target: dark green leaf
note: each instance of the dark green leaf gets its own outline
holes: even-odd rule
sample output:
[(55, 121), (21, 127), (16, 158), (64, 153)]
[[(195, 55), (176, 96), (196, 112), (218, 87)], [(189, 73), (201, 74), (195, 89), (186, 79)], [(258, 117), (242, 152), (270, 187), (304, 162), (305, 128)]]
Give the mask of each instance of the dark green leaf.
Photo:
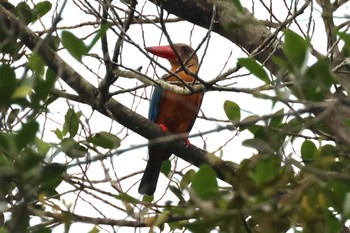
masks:
[(179, 188), (172, 185), (170, 185), (168, 186), (170, 190), (179, 200), (179, 202), (177, 203), (181, 204), (185, 204), (186, 202), (185, 197), (184, 199), (182, 191)]
[(80, 112), (76, 113), (73, 109), (69, 108), (66, 113), (65, 117), (65, 121), (63, 127), (62, 133), (65, 135), (69, 132), (70, 137), (74, 137), (77, 134), (79, 127), (80, 120), (79, 119), (81, 114)]
[(256, 62), (256, 60), (252, 58), (239, 58), (238, 60), (238, 64), (244, 67), (254, 75), (265, 83), (267, 84), (270, 83), (270, 80), (268, 75), (262, 66)]
[(18, 118), (18, 115), (20, 111), (20, 109), (16, 108), (14, 108), (14, 110), (13, 108), (7, 118), (6, 124), (10, 126), (11, 126), (14, 121)]
[(344, 42), (344, 46), (342, 50), (342, 52), (344, 56), (345, 57), (349, 57), (350, 55), (350, 34), (344, 33), (346, 32), (338, 32), (338, 35), (340, 39)]
[(28, 171), (32, 169), (39, 171), (40, 167), (39, 169), (40, 164), (43, 160), (44, 159), (44, 155), (39, 154), (30, 149), (26, 149), (22, 151), (20, 156), (19, 157), (16, 161), (16, 165), (20, 168), (21, 171)]
[(328, 191), (329, 191), (331, 196), (330, 200), (333, 200), (334, 203), (337, 211), (340, 212), (342, 212), (344, 202), (349, 190), (349, 186), (348, 185), (345, 181), (337, 180), (333, 180), (328, 183)]
[(260, 159), (256, 161), (254, 168), (249, 171), (249, 177), (253, 179), (257, 185), (262, 185), (267, 183), (271, 181), (278, 176), (281, 172), (281, 162), (278, 156), (271, 156), (267, 157), (261, 158)]
[(339, 148), (335, 147), (336, 146), (329, 144), (327, 144), (320, 147), (320, 155), (323, 156), (332, 156), (336, 157), (339, 156)]
[(62, 39), (62, 42), (64, 46), (73, 57), (79, 61), (80, 61), (82, 60), (82, 56), (86, 54), (88, 51), (87, 47), (86, 46), (82, 40), (78, 38), (72, 33), (68, 31), (63, 31), (61, 35)]
[(30, 121), (27, 123), (23, 124), (22, 128), (18, 133), (16, 136), (16, 139), (17, 149), (20, 150), (35, 140), (35, 136), (39, 129), (39, 124), (35, 121)]
[(305, 140), (302, 144), (301, 149), (301, 156), (304, 162), (305, 161), (311, 161), (318, 157), (319, 153), (318, 154), (318, 150), (316, 146), (313, 142), (309, 140)]
[(34, 233), (50, 233), (53, 231), (48, 227), (39, 227), (39, 228), (31, 232)]
[(87, 138), (87, 140), (88, 142), (100, 147), (107, 149), (115, 149), (119, 147), (121, 142), (120, 138), (115, 135), (108, 132), (101, 131), (101, 132), (95, 134)]
[(16, 76), (13, 68), (12, 68), (8, 65), (4, 64), (0, 66), (0, 107), (9, 105), (11, 102), (11, 97), (13, 94), (15, 90), (16, 86)]
[(284, 34), (285, 38), (285, 42), (283, 46), (284, 51), (289, 61), (294, 65), (299, 68), (301, 68), (306, 61), (309, 46), (309, 42), (296, 33), (290, 30), (286, 30)]
[(57, 36), (50, 35), (46, 40), (48, 45), (49, 45), (49, 47), (55, 51), (57, 51), (61, 42), (60, 38)]
[(27, 25), (28, 24), (33, 21), (34, 17), (32, 9), (31, 9), (27, 3), (23, 2), (20, 2), (16, 7), (15, 14), (23, 23)]
[(168, 176), (169, 172), (170, 174), (171, 168), (171, 164), (170, 160), (165, 160), (167, 161), (163, 161), (161, 168), (161, 172), (166, 176)]
[(0, 166), (8, 166), (9, 165), (9, 161), (6, 155), (2, 153), (0, 153)]
[(63, 175), (66, 171), (66, 166), (56, 163), (50, 163), (52, 164), (47, 164), (43, 169), (41, 180), (41, 184), (40, 188), (42, 192), (46, 192), (49, 193), (53, 192), (62, 181), (63, 179)]
[(297, 118), (294, 118), (290, 120), (290, 121), (283, 125), (283, 129), (286, 133), (297, 134), (302, 130), (304, 126), (302, 120), (301, 120)]
[(202, 165), (201, 165), (198, 171), (194, 177), (192, 182), (192, 186), (191, 186), (194, 191), (200, 198), (207, 199), (214, 196), (217, 193), (218, 189), (218, 184), (216, 178), (216, 174), (214, 170), (209, 165), (205, 164), (204, 164)]
[(327, 225), (327, 233), (335, 233), (344, 232), (340, 229), (342, 228), (340, 223), (338, 219), (338, 216), (335, 216), (334, 212), (331, 210), (326, 210), (326, 216), (325, 214)]
[(44, 1), (40, 2), (34, 6), (34, 11), (36, 14), (38, 18), (40, 18), (46, 14), (51, 10), (52, 6), (52, 4), (48, 1)]
[(239, 105), (238, 105), (234, 102), (227, 100), (224, 103), (224, 109), (225, 113), (229, 120), (234, 121), (239, 121), (240, 119), (240, 109)]
[(317, 101), (321, 101), (330, 93), (330, 88), (334, 82), (330, 69), (329, 65), (329, 61), (325, 59), (321, 59), (313, 65), (307, 69), (305, 76), (305, 80), (301, 80), (302, 82), (301, 91), (302, 89), (302, 96), (308, 100)]

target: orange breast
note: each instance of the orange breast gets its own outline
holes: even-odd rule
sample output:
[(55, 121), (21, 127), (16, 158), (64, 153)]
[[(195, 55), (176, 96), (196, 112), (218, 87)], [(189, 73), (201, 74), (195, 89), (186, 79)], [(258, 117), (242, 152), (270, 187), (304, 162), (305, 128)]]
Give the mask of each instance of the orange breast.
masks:
[(190, 131), (197, 116), (203, 97), (202, 93), (190, 95), (180, 95), (169, 91), (165, 91), (160, 105), (158, 118), (156, 119), (156, 123), (163, 124), (168, 127), (169, 131), (173, 133), (184, 133)]

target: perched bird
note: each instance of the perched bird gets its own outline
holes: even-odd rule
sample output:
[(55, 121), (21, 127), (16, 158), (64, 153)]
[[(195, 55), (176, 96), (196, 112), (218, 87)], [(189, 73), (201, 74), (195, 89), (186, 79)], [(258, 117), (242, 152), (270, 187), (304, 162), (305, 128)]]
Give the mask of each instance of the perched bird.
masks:
[[(151, 99), (148, 118), (161, 126), (164, 132), (168, 131), (175, 134), (180, 133), (189, 133), (194, 123), (201, 105), (203, 97), (203, 93), (197, 93), (189, 95), (181, 95), (155, 86)], [(167, 59), (171, 65), (171, 72), (177, 74), (177, 75), (170, 74), (163, 77), (165, 81), (176, 83), (176, 85), (183, 86), (179, 80), (179, 77), (181, 79), (189, 85), (193, 85), (196, 81), (192, 75), (198, 72), (198, 58), (191, 47), (185, 44), (173, 44), (173, 48), (177, 51), (177, 56), (170, 45), (163, 46), (147, 47), (146, 50), (155, 55)], [(169, 149), (163, 146), (150, 144), (148, 148), (149, 154), (149, 158), (138, 190), (140, 194), (154, 195), (161, 167), (163, 161), (168, 160), (172, 153)], [(182, 68), (185, 67), (190, 72), (187, 72)]]

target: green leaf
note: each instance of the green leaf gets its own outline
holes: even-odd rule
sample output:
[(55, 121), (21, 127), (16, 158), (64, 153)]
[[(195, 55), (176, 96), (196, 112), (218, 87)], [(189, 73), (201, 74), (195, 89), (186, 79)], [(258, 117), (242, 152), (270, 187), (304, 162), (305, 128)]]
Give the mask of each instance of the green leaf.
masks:
[(187, 203), (188, 202), (184, 199), (182, 191), (177, 187), (172, 185), (170, 185), (168, 186), (170, 190), (179, 200), (178, 204), (180, 205), (183, 204), (183, 205)]
[(61, 130), (57, 128), (56, 129), (54, 132), (57, 138), (61, 140), (62, 140), (64, 136)]
[(254, 125), (254, 127), (256, 123), (261, 119), (259, 115), (251, 115), (247, 117), (243, 119), (242, 119), (241, 123), (247, 124), (247, 126), (244, 126), (240, 127), (240, 131), (242, 131), (246, 129), (249, 129), (251, 125)]
[(52, 147), (52, 145), (51, 144), (41, 140), (41, 139), (36, 138), (35, 141), (36, 147), (38, 148), (38, 152), (43, 155), (46, 155), (48, 152)]
[(87, 140), (88, 142), (100, 147), (107, 149), (115, 149), (119, 147), (121, 142), (121, 139), (115, 135), (108, 132), (101, 131), (101, 132), (95, 134), (87, 138)]
[(340, 31), (337, 33), (339, 37), (344, 43), (344, 48), (343, 46), (342, 52), (344, 56), (345, 57), (349, 57), (350, 55), (350, 34), (344, 33), (346, 32), (340, 32)]
[(227, 100), (224, 103), (224, 109), (225, 113), (229, 120), (234, 121), (239, 121), (240, 119), (240, 109), (239, 105), (238, 105), (234, 102)]
[(34, 233), (50, 233), (53, 231), (48, 227), (39, 227), (39, 228), (31, 232)]
[(216, 178), (216, 174), (212, 167), (206, 164), (202, 164), (204, 165), (201, 165), (198, 171), (195, 175), (192, 182), (192, 186), (191, 186), (194, 191), (200, 198), (207, 199), (217, 194), (218, 188), (218, 184)]
[(34, 121), (30, 121), (27, 123), (23, 124), (22, 128), (18, 133), (16, 136), (16, 142), (18, 150), (20, 150), (35, 140), (35, 136), (39, 129), (39, 125), (38, 122)]
[(76, 113), (73, 109), (69, 108), (66, 113), (65, 117), (65, 121), (63, 127), (62, 133), (65, 135), (69, 132), (69, 134), (71, 138), (75, 136), (77, 134), (79, 127), (80, 120), (79, 119), (81, 114), (80, 112)]
[(45, 79), (41, 78), (42, 77), (37, 77), (34, 87), (34, 92), (31, 98), (33, 101), (34, 102), (41, 103), (39, 102), (47, 100), (56, 81), (56, 74), (49, 69), (48, 69), (46, 73)]
[(86, 46), (82, 40), (78, 38), (72, 33), (68, 31), (63, 31), (61, 35), (62, 39), (62, 42), (64, 46), (73, 57), (79, 61), (80, 61), (82, 60), (82, 56), (86, 54), (88, 51), (87, 47)]
[(253, 179), (257, 185), (262, 185), (267, 183), (271, 181), (279, 175), (281, 171), (281, 162), (278, 156), (268, 156), (270, 157), (265, 157), (261, 158), (257, 161), (256, 162), (255, 166), (248, 173), (249, 177)]
[(303, 128), (304, 127), (302, 119), (294, 118), (290, 120), (290, 121), (283, 125), (283, 130), (292, 134), (296, 134), (300, 133), (300, 132)]
[(20, 86), (14, 91), (14, 92), (12, 96), (12, 99), (24, 98), (30, 94), (31, 94), (32, 90), (32, 86), (26, 85), (25, 84)]
[(0, 66), (0, 107), (9, 105), (11, 102), (11, 97), (16, 88), (16, 76), (13, 68), (8, 65), (4, 64)]
[(63, 179), (63, 175), (66, 171), (66, 166), (58, 163), (53, 163), (45, 165), (43, 170), (41, 180), (40, 191), (49, 194), (55, 193), (55, 190), (60, 183), (61, 183)]
[(40, 18), (46, 14), (51, 10), (52, 6), (52, 4), (48, 1), (44, 1), (40, 2), (34, 6), (34, 11), (36, 14), (38, 18)]
[(16, 165), (18, 166), (21, 171), (28, 171), (32, 169), (35, 169), (36, 171), (40, 171), (37, 169), (40, 169), (40, 164), (43, 160), (45, 155), (39, 154), (30, 149), (26, 149), (22, 151), (20, 156), (19, 157), (16, 161)]
[(28, 57), (28, 61), (27, 66), (34, 72), (42, 76), (44, 73), (44, 68), (45, 64), (42, 59), (38, 54), (34, 53), (33, 53)]
[(191, 169), (185, 173), (180, 182), (180, 187), (182, 190), (186, 188), (192, 181), (196, 173), (195, 172), (193, 169)]
[(283, 46), (284, 51), (289, 61), (294, 65), (299, 68), (301, 68), (306, 62), (307, 55), (309, 46), (309, 42), (300, 36), (296, 33), (290, 30), (286, 30), (284, 34), (285, 38), (285, 42)]
[(131, 204), (140, 204), (140, 201), (137, 199), (131, 196), (126, 193), (120, 193), (120, 194), (113, 196), (117, 199)]
[(306, 140), (302, 143), (301, 150), (301, 156), (304, 162), (305, 161), (311, 161), (318, 157), (319, 153), (317, 148), (315, 144), (311, 141), (310, 140)]
[(100, 231), (98, 227), (96, 226), (95, 226), (87, 233), (99, 233)]
[(284, 119), (284, 110), (283, 108), (281, 109), (274, 113), (274, 114), (271, 118), (269, 123), (269, 127), (278, 128), (282, 125), (283, 117)]
[(265, 83), (267, 84), (270, 83), (270, 80), (268, 75), (263, 67), (258, 63), (257, 63), (255, 59), (251, 58), (239, 58), (238, 60), (238, 64), (244, 67), (250, 72)]
[(329, 61), (326, 59), (321, 59), (307, 69), (305, 75), (304, 80), (300, 80), (303, 82), (301, 86), (302, 93), (302, 97), (308, 100), (317, 101), (323, 101), (330, 91), (330, 88), (335, 82), (331, 74)]
[(169, 172), (170, 174), (171, 168), (171, 164), (170, 160), (166, 160), (164, 161), (163, 162), (161, 168), (161, 172), (166, 176), (168, 176)]
[(247, 139), (242, 142), (242, 145), (248, 147), (255, 149), (260, 152), (263, 153), (274, 153), (274, 151), (272, 147), (265, 141), (259, 138), (254, 138), (252, 139)]
[(25, 24), (27, 25), (31, 22), (33, 21), (34, 17), (32, 9), (31, 9), (27, 3), (23, 2), (22, 2), (17, 5), (15, 10), (15, 14), (19, 19), (21, 21)]
[(154, 199), (154, 195), (148, 196), (150, 195), (143, 195), (142, 201), (147, 203), (151, 203)]
[(65, 152), (68, 157), (73, 158), (80, 158), (86, 156), (88, 149), (81, 145), (73, 139), (71, 138), (66, 138), (62, 140), (60, 144), (61, 144), (61, 148), (63, 152)]
[(338, 218), (338, 216), (335, 216), (335, 214), (333, 210), (325, 210), (326, 213), (325, 214), (327, 225), (326, 223), (327, 228), (326, 232), (329, 233), (336, 233), (343, 232), (342, 229), (344, 229), (341, 224)]
[(345, 197), (343, 208), (343, 214), (344, 214), (346, 219), (349, 219), (350, 217), (350, 193), (348, 192)]
[(87, 52), (89, 52), (102, 36), (105, 36), (107, 31), (111, 26), (112, 28), (112, 24), (108, 23), (104, 23), (102, 24), (100, 29), (91, 42), (90, 45), (87, 46)]

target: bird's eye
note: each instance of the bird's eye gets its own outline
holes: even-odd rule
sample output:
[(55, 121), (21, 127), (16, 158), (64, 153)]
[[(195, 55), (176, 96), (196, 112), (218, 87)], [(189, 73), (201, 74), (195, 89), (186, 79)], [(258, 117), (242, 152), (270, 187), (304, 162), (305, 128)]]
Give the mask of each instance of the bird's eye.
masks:
[(181, 50), (182, 48), (182, 50), (185, 54), (190, 52), (190, 48), (187, 46), (182, 46)]

